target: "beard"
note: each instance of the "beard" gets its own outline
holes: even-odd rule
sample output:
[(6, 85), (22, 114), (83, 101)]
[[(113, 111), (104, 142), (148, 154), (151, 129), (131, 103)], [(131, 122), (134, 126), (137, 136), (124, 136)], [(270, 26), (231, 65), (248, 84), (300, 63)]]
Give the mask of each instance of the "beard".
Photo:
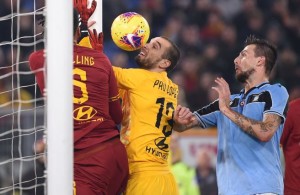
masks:
[(134, 57), (135, 61), (140, 68), (148, 70), (155, 66), (156, 64), (159, 60), (153, 61), (148, 60), (150, 59), (143, 58), (140, 56), (138, 55)]
[(252, 75), (255, 71), (253, 68), (252, 69), (245, 71), (242, 72), (238, 74), (237, 72), (236, 77), (236, 78), (239, 82), (243, 83), (247, 83), (245, 82), (249, 79), (250, 75)]

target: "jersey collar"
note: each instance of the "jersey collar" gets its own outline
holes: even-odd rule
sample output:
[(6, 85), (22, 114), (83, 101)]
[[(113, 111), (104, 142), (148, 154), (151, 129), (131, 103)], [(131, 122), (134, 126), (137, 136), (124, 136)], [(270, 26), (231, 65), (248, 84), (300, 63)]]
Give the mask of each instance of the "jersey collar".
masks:
[(263, 82), (259, 84), (254, 87), (253, 87), (246, 92), (248, 93), (245, 93), (245, 89), (243, 89), (240, 91), (240, 95), (244, 94), (246, 96), (253, 90), (257, 88), (258, 89), (270, 83), (268, 82)]

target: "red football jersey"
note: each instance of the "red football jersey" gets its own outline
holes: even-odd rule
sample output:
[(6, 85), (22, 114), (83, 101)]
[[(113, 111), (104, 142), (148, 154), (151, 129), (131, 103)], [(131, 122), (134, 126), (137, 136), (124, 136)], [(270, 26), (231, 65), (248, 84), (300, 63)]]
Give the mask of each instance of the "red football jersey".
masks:
[(286, 120), (284, 126), (283, 133), (280, 140), (282, 147), (285, 159), (285, 165), (284, 190), (284, 194), (300, 194), (300, 174), (299, 176), (300, 170), (300, 120), (299, 122), (300, 116), (300, 98), (294, 100), (289, 103), (289, 108), (287, 114)]
[[(73, 75), (74, 94), (73, 98), (74, 108), (73, 114), (74, 124), (74, 148), (77, 149), (85, 148), (112, 138), (120, 134), (115, 124), (121, 122), (122, 115), (117, 86), (116, 81), (110, 61), (104, 53), (84, 47), (78, 46), (74, 46)], [(33, 71), (43, 67), (44, 62), (43, 51), (38, 51), (31, 54), (29, 60), (30, 66)], [(42, 92), (45, 85), (44, 82), (44, 73), (36, 72), (37, 82)]]
[(39, 87), (42, 94), (44, 94), (45, 83), (44, 72), (45, 68), (44, 64), (45, 64), (44, 54), (44, 50), (38, 50), (40, 51), (33, 52), (29, 57), (29, 63), (31, 71), (33, 71), (36, 77), (36, 81)]

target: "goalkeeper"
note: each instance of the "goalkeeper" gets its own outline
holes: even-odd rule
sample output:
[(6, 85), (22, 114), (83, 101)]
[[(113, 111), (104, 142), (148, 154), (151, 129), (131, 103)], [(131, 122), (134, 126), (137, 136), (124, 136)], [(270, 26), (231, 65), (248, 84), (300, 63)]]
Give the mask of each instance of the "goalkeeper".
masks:
[[(122, 122), (121, 139), (126, 146), (128, 157), (130, 173), (128, 184), (124, 193), (130, 195), (153, 195), (175, 195), (179, 193), (177, 185), (168, 163), (168, 158), (170, 147), (170, 136), (172, 132), (173, 122), (173, 113), (177, 105), (178, 92), (178, 86), (168, 78), (167, 73), (175, 67), (180, 57), (180, 52), (176, 45), (166, 37), (156, 37), (143, 47), (135, 59), (140, 68), (136, 69), (123, 69), (114, 67), (114, 71), (117, 79), (119, 89), (122, 93), (123, 112), (124, 114)], [(99, 36), (95, 30), (89, 32), (92, 47), (97, 50), (103, 49), (103, 37), (101, 32)]]

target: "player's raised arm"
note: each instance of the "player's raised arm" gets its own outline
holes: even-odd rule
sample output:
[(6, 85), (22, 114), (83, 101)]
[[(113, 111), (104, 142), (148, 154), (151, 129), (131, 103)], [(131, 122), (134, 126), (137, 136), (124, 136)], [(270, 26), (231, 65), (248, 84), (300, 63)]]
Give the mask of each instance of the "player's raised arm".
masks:
[[(88, 22), (93, 13), (94, 13), (97, 6), (97, 2), (94, 0), (92, 2), (92, 4), (90, 8), (87, 7), (87, 0), (73, 0), (74, 7), (78, 12), (79, 16), (80, 36), (78, 42), (83, 46), (90, 47), (89, 43), (85, 42), (87, 41), (82, 41), (85, 37), (85, 40), (88, 36)], [(81, 42), (83, 43), (80, 43)]]
[(219, 108), (222, 113), (231, 120), (237, 125), (244, 131), (249, 134), (257, 138), (261, 141), (269, 141), (272, 137), (278, 128), (281, 123), (282, 119), (280, 118), (282, 117), (277, 114), (271, 113), (266, 113), (263, 115), (263, 119), (262, 121), (254, 120), (239, 113), (235, 111), (230, 108), (230, 91), (228, 83), (222, 78), (218, 78), (214, 81), (218, 85), (212, 88), (217, 91), (219, 96)]

